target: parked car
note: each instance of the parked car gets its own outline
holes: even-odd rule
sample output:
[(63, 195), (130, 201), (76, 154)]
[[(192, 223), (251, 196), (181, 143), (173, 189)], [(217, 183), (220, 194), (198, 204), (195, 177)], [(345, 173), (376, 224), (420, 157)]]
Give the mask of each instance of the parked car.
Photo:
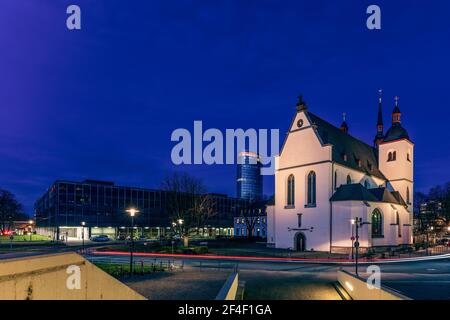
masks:
[(99, 235), (97, 236), (93, 236), (89, 239), (92, 241), (99, 242), (105, 242), (110, 240), (110, 238), (106, 235)]

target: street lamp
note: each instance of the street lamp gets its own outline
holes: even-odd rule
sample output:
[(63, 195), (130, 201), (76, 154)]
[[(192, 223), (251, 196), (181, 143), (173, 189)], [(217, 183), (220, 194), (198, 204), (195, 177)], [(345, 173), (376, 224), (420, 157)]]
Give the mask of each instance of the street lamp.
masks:
[(358, 250), (360, 245), (359, 242), (359, 228), (366, 224), (371, 224), (368, 222), (362, 222), (362, 218), (356, 217), (355, 220), (355, 240), (354, 244), (355, 250), (355, 272), (358, 277), (358, 254), (359, 254)]
[(32, 241), (32, 232), (33, 220), (29, 220), (29, 223), (30, 227), (29, 225), (30, 237), (30, 241)]
[(84, 254), (85, 250), (85, 237), (84, 232), (85, 234), (85, 228), (86, 222), (84, 221), (81, 222), (82, 230), (82, 251)]
[(133, 263), (133, 259), (134, 241), (133, 233), (134, 227), (134, 218), (137, 212), (138, 213), (140, 211), (134, 208), (131, 208), (125, 211), (128, 212), (131, 218), (131, 237), (130, 256), (130, 273), (132, 276), (134, 272)]
[(354, 257), (354, 242), (355, 238), (354, 235), (354, 231), (355, 219), (351, 219), (350, 221), (351, 225), (351, 258), (353, 261)]
[(183, 241), (183, 245), (186, 246), (186, 240), (184, 236), (183, 227), (184, 220), (180, 218), (179, 220), (178, 218), (178, 223), (180, 227), (179, 226), (180, 232), (180, 239), (181, 237)]

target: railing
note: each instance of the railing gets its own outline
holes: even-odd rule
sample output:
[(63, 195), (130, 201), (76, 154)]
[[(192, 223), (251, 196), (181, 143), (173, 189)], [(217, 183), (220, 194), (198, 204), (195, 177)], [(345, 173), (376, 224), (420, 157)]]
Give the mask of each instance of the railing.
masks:
[[(141, 275), (155, 272), (164, 271), (184, 271), (185, 266), (183, 260), (180, 261), (172, 259), (155, 259), (151, 260), (145, 259), (147, 260), (138, 260), (134, 261), (133, 266), (134, 274), (141, 274)], [(106, 264), (118, 267), (113, 271), (119, 276), (125, 276), (130, 274), (129, 269), (129, 265), (126, 261), (111, 259), (113, 258), (104, 257), (86, 256), (86, 259), (95, 264)]]

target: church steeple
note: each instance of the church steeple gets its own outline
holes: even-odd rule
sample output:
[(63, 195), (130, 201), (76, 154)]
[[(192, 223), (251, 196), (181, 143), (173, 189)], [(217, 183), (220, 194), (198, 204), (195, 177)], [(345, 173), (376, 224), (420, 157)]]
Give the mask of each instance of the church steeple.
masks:
[(382, 91), (380, 88), (379, 93), (379, 100), (378, 109), (377, 128), (377, 133), (374, 140), (374, 145), (377, 147), (382, 142), (384, 138), (384, 134), (383, 132), (384, 130), (382, 112)]
[(307, 106), (305, 101), (303, 100), (303, 96), (301, 95), (298, 96), (298, 101), (296, 105), (297, 112), (304, 111), (308, 110), (307, 109)]
[(340, 127), (340, 130), (345, 133), (348, 133), (348, 129), (349, 129), (347, 124), (346, 121), (346, 114), (344, 111), (343, 116), (343, 121)]
[(393, 109), (392, 116), (392, 124), (400, 124), (401, 122), (401, 112), (398, 105), (399, 97), (397, 96), (394, 97), (395, 102), (394, 111)]

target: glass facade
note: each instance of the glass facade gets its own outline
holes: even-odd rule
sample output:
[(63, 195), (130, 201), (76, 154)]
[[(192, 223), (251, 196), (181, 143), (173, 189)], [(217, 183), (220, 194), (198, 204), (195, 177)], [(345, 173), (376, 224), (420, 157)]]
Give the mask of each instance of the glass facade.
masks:
[[(82, 182), (64, 181), (56, 181), (35, 204), (36, 223), (38, 227), (50, 228), (73, 227), (80, 227), (82, 220), (91, 228), (111, 228), (120, 229), (130, 224), (130, 219), (126, 211), (129, 207), (136, 207), (140, 212), (135, 218), (135, 225), (144, 228), (169, 228), (172, 223), (171, 219), (172, 215), (170, 202), (174, 199), (174, 195), (170, 192), (163, 190), (118, 186), (111, 182), (86, 180)], [(216, 214), (208, 220), (206, 227), (211, 228), (233, 228), (233, 218), (249, 209), (249, 200), (232, 198), (221, 194), (210, 194)], [(192, 195), (185, 194), (178, 197), (183, 197), (182, 201), (192, 201)]]
[(257, 154), (249, 152), (241, 152), (238, 157), (237, 172), (237, 198), (244, 199), (253, 201), (257, 201), (262, 199), (263, 187), (263, 182), (261, 172), (261, 163), (259, 158)]

